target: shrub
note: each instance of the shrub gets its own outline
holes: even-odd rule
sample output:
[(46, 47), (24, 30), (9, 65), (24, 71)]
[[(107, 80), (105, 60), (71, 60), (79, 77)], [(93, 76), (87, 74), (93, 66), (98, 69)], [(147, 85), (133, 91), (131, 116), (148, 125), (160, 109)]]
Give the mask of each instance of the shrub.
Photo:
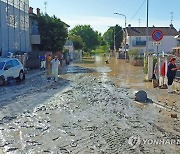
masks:
[(96, 55), (100, 54), (103, 54), (107, 52), (108, 50), (108, 46), (106, 45), (102, 46), (100, 46), (95, 50), (93, 50), (92, 49), (91, 54), (95, 55), (98, 54)]
[(128, 53), (129, 56), (138, 57), (139, 53), (138, 55), (138, 49), (131, 49), (133, 50), (129, 50)]
[(83, 52), (83, 57), (90, 57), (92, 55), (88, 52)]
[(147, 74), (148, 72), (148, 60), (147, 56), (144, 60), (144, 73)]

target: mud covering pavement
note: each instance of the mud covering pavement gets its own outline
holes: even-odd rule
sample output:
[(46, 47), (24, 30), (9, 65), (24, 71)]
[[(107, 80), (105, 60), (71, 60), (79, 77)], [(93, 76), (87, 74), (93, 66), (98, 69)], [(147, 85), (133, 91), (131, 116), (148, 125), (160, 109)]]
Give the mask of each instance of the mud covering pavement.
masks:
[[(134, 101), (134, 93), (131, 89), (124, 86), (116, 86), (113, 81), (109, 78), (106, 80), (102, 80), (96, 77), (82, 73), (70, 75), (67, 79), (60, 79), (56, 84), (53, 82), (45, 83), (39, 87), (40, 91), (36, 88), (32, 88), (29, 94), (29, 88), (19, 95), (9, 98), (9, 107), (4, 106), (3, 113), (0, 120), (0, 147), (4, 153), (15, 153), (37, 154), (35, 153), (70, 154), (100, 154), (104, 153), (111, 154), (119, 154), (170, 153), (180, 153), (180, 142), (178, 142), (180, 138), (180, 124), (179, 119), (174, 119), (170, 121), (166, 116), (166, 111), (159, 112), (159, 108), (156, 108), (153, 104), (143, 105), (136, 104)], [(167, 140), (172, 139), (177, 142), (169, 144), (165, 142), (157, 143), (152, 142), (159, 139), (163, 139)], [(23, 108), (25, 110), (19, 109), (15, 105), (13, 110), (10, 105), (14, 102), (19, 105), (24, 103)], [(8, 112), (12, 109), (12, 114)]]

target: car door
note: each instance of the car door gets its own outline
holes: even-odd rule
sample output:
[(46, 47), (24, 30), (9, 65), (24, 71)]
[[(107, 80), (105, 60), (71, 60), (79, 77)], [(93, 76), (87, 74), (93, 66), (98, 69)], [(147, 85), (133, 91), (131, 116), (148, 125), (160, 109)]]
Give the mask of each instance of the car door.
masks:
[(7, 81), (8, 78), (12, 78), (13, 77), (12, 73), (13, 75), (12, 69), (12, 65), (11, 61), (7, 61), (4, 68), (4, 76)]
[(19, 75), (21, 68), (21, 64), (20, 66), (19, 62), (15, 59), (11, 61), (13, 66), (13, 70), (12, 70), (14, 74), (13, 75), (14, 78), (17, 78)]

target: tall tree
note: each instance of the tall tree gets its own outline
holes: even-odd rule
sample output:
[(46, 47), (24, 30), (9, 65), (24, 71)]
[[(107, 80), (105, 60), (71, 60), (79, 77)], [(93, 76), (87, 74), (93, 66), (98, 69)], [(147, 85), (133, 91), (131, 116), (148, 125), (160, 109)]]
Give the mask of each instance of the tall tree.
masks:
[(114, 27), (110, 27), (104, 34), (103, 36), (104, 40), (108, 43), (110, 49), (113, 50), (114, 48)]
[(96, 48), (99, 44), (98, 37), (98, 33), (91, 28), (90, 25), (77, 25), (79, 26), (75, 26), (70, 32), (70, 35), (73, 35), (80, 36), (83, 41), (85, 44), (85, 51), (89, 51)]
[(74, 46), (75, 50), (79, 50), (84, 48), (85, 45), (84, 42), (83, 42), (81, 37), (76, 35), (69, 35), (68, 38), (69, 40), (73, 41)]
[(113, 50), (114, 48), (114, 39), (115, 41), (115, 47), (117, 51), (120, 47), (123, 40), (123, 32), (122, 27), (118, 26), (120, 25), (115, 25), (117, 26), (111, 27), (104, 33), (103, 37), (106, 42), (108, 42), (110, 49)]
[(38, 18), (38, 24), (39, 30), (41, 37), (41, 50), (57, 52), (56, 51), (62, 50), (67, 38), (68, 33), (67, 31), (67, 27), (64, 22), (63, 22), (55, 16), (51, 17), (47, 14), (41, 14)]

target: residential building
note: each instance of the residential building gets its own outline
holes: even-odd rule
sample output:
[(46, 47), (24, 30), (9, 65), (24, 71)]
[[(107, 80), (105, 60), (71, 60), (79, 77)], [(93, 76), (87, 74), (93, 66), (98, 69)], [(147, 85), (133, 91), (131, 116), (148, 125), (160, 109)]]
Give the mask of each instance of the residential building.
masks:
[(36, 15), (33, 11), (33, 9), (31, 6), (29, 9), (29, 22), (30, 38), (30, 50), (33, 51), (39, 51), (39, 45), (41, 44), (40, 35), (38, 28), (38, 23), (37, 18), (39, 14), (40, 16), (40, 10), (38, 7), (37, 10)]
[(7, 56), (9, 52), (16, 53), (21, 53), (26, 52), (30, 50), (29, 31), (29, 0), (0, 0), (0, 46), (1, 56), (5, 57), (6, 56)]
[[(160, 54), (162, 52), (167, 53), (171, 52), (173, 47), (176, 47), (178, 43), (177, 39), (175, 37), (178, 33), (176, 29), (172, 26), (174, 25), (170, 25), (170, 27), (149, 27), (148, 30), (149, 31), (148, 36), (148, 52), (155, 53), (157, 53), (157, 50)], [(135, 48), (138, 49), (140, 54), (143, 54), (146, 50), (146, 33), (147, 35), (146, 27), (131, 27), (131, 25), (130, 25), (126, 28), (127, 36), (127, 43), (129, 47), (129, 51), (130, 50)], [(158, 47), (152, 42), (157, 42), (152, 39), (152, 34), (155, 30), (159, 30), (162, 31), (163, 35), (164, 35)]]
[(70, 59), (73, 59), (73, 55), (75, 51), (74, 48), (73, 41), (69, 40), (67, 40), (64, 46), (64, 48), (68, 50), (70, 57)]
[(180, 31), (177, 33), (179, 34), (174, 37), (176, 38), (178, 42), (178, 46), (180, 46)]

